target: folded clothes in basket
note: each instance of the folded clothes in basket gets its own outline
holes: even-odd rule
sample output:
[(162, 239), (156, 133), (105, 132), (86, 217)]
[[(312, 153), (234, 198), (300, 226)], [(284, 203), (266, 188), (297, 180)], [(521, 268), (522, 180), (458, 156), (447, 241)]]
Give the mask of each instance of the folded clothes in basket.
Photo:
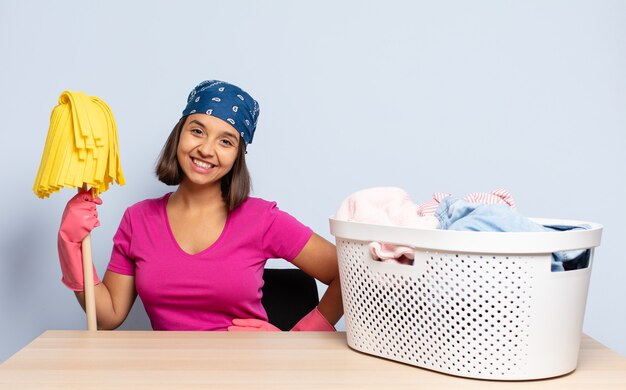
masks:
[[(353, 193), (343, 201), (336, 213), (335, 218), (341, 220), (382, 225), (407, 227), (423, 229), (434, 229), (497, 232), (536, 232), (559, 231), (590, 228), (587, 226), (543, 226), (523, 216), (515, 210), (515, 202), (511, 194), (502, 188), (486, 193), (472, 193), (461, 198), (445, 193), (434, 193), (432, 199), (422, 204), (416, 204), (412, 202), (408, 193), (401, 188), (393, 187), (374, 187)], [(369, 246), (372, 257), (377, 260), (407, 264), (412, 264), (414, 253), (413, 248), (372, 241)], [(588, 249), (553, 253), (552, 271), (556, 272), (587, 267), (590, 256)]]
[[(483, 193), (477, 192), (466, 195), (463, 199), (471, 203), (492, 204), (501, 204), (509, 206), (512, 208), (516, 207), (515, 201), (510, 192), (504, 189), (497, 189), (487, 193)], [(435, 212), (441, 201), (447, 197), (452, 196), (449, 193), (437, 192), (433, 194), (433, 195), (431, 200), (418, 205), (418, 215), (423, 216), (434, 215)]]
[[(342, 202), (335, 215), (336, 219), (341, 220), (391, 226), (398, 226), (427, 229), (437, 229), (439, 222), (434, 216), (419, 216), (417, 210), (418, 205), (412, 202), (408, 193), (401, 188), (393, 187), (375, 187), (353, 193)], [(386, 243), (372, 242), (369, 247), (373, 258), (381, 260), (406, 264), (412, 263), (415, 251), (409, 247), (392, 245)]]
[[(434, 193), (432, 200), (419, 204), (412, 202), (408, 193), (403, 189), (396, 187), (374, 187), (355, 192), (346, 198), (342, 203), (336, 213), (335, 218), (341, 220), (391, 226), (396, 226), (426, 229), (438, 229), (440, 224), (434, 214), (436, 209), (442, 200), (451, 195), (447, 193)], [(377, 242), (372, 242), (369, 246), (373, 259), (404, 264), (411, 264), (414, 256), (413, 248)], [(486, 193), (471, 193), (464, 197), (465, 201), (492, 204), (502, 203), (515, 208), (515, 203), (511, 194), (502, 188)]]
[[(341, 220), (391, 226), (396, 226), (426, 229), (435, 229), (439, 228), (440, 223), (434, 214), (441, 201), (451, 195), (447, 193), (434, 193), (432, 199), (421, 204), (417, 204), (411, 201), (409, 194), (403, 189), (396, 187), (375, 187), (358, 191), (347, 197), (342, 203), (336, 213), (335, 218)], [(369, 246), (373, 259), (389, 262), (394, 262), (402, 264), (412, 264), (414, 253), (413, 248), (372, 241)], [(470, 193), (463, 198), (467, 201), (494, 204), (502, 203), (515, 208), (515, 203), (510, 193), (502, 188), (486, 193)]]
[[(573, 226), (563, 226), (559, 225), (545, 226), (539, 224), (522, 215), (512, 208), (503, 204), (487, 204), (473, 203), (450, 195), (442, 200), (434, 213), (440, 224), (440, 229), (449, 230), (492, 232), (543, 232), (588, 229), (589, 225)], [(590, 252), (583, 250), (570, 251), (556, 252), (552, 254), (552, 271), (557, 272), (572, 269), (585, 268), (588, 264)]]

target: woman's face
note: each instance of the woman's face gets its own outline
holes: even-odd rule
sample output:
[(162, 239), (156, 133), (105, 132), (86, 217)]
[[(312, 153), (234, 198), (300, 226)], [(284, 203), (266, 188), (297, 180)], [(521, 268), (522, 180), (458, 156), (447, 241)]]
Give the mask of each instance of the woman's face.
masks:
[(191, 114), (187, 118), (180, 134), (177, 152), (177, 158), (184, 175), (183, 181), (188, 181), (199, 185), (220, 183), (221, 179), (231, 170), (238, 154), (239, 142), (243, 142), (235, 128), (228, 123), (216, 117), (204, 114)]

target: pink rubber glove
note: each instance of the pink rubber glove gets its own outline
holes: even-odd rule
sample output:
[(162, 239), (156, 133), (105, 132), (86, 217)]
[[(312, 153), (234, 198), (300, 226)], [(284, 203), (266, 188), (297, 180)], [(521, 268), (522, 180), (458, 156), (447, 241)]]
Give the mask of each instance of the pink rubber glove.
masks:
[(316, 307), (299, 321), (290, 331), (336, 331), (335, 327), (322, 315)]
[[(62, 281), (67, 287), (75, 291), (84, 291), (84, 280), (82, 262), (82, 240), (96, 227), (100, 225), (97, 215), (96, 205), (103, 204), (100, 198), (93, 198), (90, 192), (81, 191), (68, 202), (64, 210), (58, 235), (58, 252), (63, 276)], [(98, 284), (100, 281), (95, 271), (94, 266), (94, 284)]]
[(273, 325), (268, 322), (258, 319), (233, 319), (233, 326), (228, 326), (228, 331), (243, 332), (268, 331), (281, 331), (280, 329)]

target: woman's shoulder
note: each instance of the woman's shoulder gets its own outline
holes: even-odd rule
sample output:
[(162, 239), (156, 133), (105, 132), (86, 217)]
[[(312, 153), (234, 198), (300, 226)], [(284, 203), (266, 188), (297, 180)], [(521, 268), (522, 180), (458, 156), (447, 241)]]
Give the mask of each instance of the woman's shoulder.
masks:
[(254, 197), (249, 197), (232, 212), (243, 219), (252, 218), (259, 220), (264, 219), (268, 221), (272, 221), (278, 218), (288, 217), (293, 218), (292, 215), (284, 210), (280, 209), (276, 202)]
[(268, 212), (277, 207), (276, 202), (272, 201), (268, 201), (260, 198), (254, 197), (249, 197), (239, 205), (236, 210), (242, 213), (261, 213)]
[(167, 202), (168, 199), (171, 194), (171, 192), (157, 198), (151, 198), (140, 201), (128, 207), (126, 212), (130, 214), (142, 214), (150, 213), (159, 212)]

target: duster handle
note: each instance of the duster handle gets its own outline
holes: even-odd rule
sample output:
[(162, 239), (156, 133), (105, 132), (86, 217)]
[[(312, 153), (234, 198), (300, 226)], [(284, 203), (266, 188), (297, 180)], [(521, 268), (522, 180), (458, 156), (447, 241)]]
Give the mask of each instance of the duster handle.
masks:
[(91, 235), (89, 234), (83, 239), (82, 244), (83, 272), (84, 276), (85, 305), (87, 320), (87, 329), (90, 331), (97, 331), (97, 324), (96, 311), (94, 287), (93, 274), (92, 248), (91, 241)]

